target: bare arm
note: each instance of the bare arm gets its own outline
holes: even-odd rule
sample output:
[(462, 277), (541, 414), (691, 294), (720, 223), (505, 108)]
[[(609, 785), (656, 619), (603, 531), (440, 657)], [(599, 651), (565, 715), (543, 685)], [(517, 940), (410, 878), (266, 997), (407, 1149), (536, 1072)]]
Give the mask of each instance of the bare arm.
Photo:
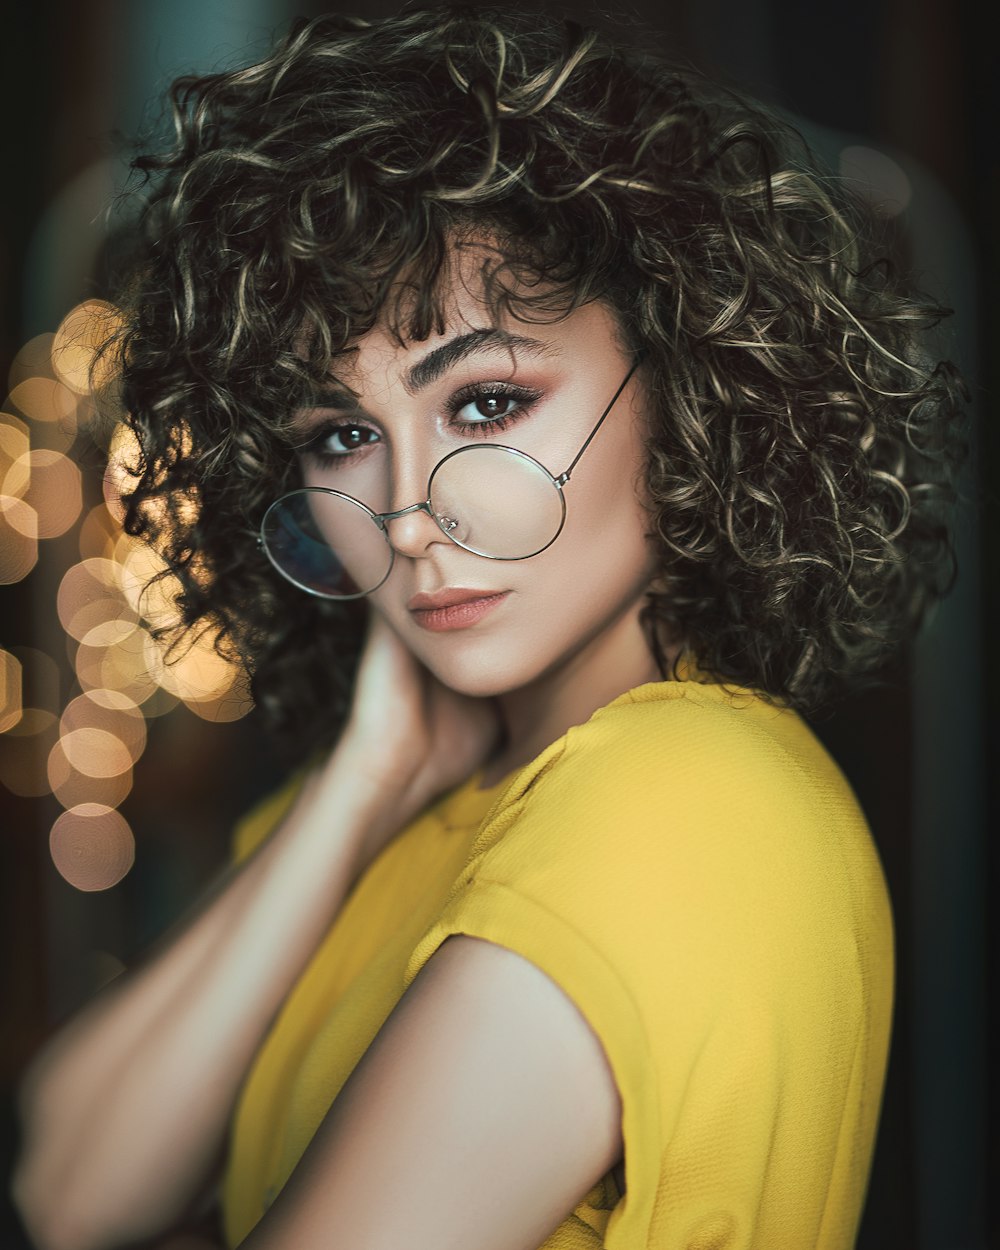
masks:
[(494, 735), (484, 709), (460, 708), (454, 697), (438, 691), (429, 702), (426, 678), (380, 624), (373, 631), (358, 683), (357, 714), (327, 764), (310, 776), (281, 827), (241, 867), (226, 871), (189, 917), (138, 967), (118, 979), (64, 1027), (33, 1064), (21, 1092), (26, 1145), (14, 1181), (15, 1196), (29, 1230), (42, 1250), (105, 1250), (167, 1231), (189, 1210), (220, 1158), (239, 1087), (275, 1013), (337, 913), (357, 874), (402, 824), (452, 778), (430, 764), (442, 735), (460, 735), (464, 749), (443, 754), (452, 769), (469, 771)]
[(59, 1033), (29, 1071), (22, 1093), (26, 1127), (25, 1153), (16, 1178), (16, 1192), (29, 1227), (42, 1246), (101, 1246), (149, 1235), (169, 1226), (190, 1204), (221, 1149), (237, 1092), (252, 1058), (287, 991), (336, 914), (358, 868), (363, 837), (378, 814), (379, 795), (354, 764), (349, 750), (340, 750), (324, 771), (310, 778), (281, 828), (242, 867), (225, 873), (182, 926), (141, 966), (113, 983)]
[(596, 1182), (623, 1156), (622, 1105), (615, 1078), (598, 1036), (562, 988), (519, 953), (473, 936), (450, 935), (413, 981), (354, 1070), (277, 1200), (241, 1245), (243, 1250), (530, 1250), (539, 1247)]

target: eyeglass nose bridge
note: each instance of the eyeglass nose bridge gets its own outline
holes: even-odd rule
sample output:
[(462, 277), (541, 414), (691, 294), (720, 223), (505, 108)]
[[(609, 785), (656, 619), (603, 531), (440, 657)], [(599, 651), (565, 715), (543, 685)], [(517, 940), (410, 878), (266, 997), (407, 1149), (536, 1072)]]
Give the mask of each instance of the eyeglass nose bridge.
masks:
[(429, 499), (424, 501), (416, 503), (405, 508), (380, 514), (373, 514), (373, 518), (384, 530), (386, 522), (418, 511), (422, 511), (426, 512), (433, 517)]
[(429, 498), (428, 499), (398, 510), (380, 514), (373, 514), (373, 518), (383, 532), (388, 536), (387, 522), (417, 512), (424, 512), (432, 518), (442, 532), (449, 536), (451, 531), (457, 527), (458, 521), (452, 518), (445, 518), (434, 512)]

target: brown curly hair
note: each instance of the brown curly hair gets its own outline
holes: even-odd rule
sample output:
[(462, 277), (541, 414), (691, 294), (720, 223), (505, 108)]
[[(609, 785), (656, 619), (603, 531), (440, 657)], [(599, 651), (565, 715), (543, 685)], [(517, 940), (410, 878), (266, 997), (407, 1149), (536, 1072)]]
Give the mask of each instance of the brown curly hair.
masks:
[(929, 362), (922, 339), (947, 311), (913, 292), (883, 255), (869, 210), (813, 159), (800, 135), (777, 114), (647, 52), (613, 45), (594, 32), (535, 13), (442, 6), (373, 22), (331, 17), (297, 25), (269, 59), (238, 71), (178, 80), (171, 91), (177, 139), (168, 151), (135, 162), (147, 178), (142, 217), (144, 248), (121, 299), (125, 325), (116, 343), (128, 419), (142, 447), (136, 487), (127, 497), (126, 530), (156, 544), (181, 582), (184, 626), (209, 626), (252, 670), (256, 702), (289, 740), (312, 746), (336, 733), (347, 703), (366, 605), (315, 600), (285, 583), (258, 551), (257, 531), (265, 507), (296, 482), (290, 419), (336, 358), (380, 319), (403, 338), (420, 340), (441, 326), (441, 274), (456, 239), (495, 239), (505, 260), (488, 275), (492, 304), (525, 319), (557, 317), (594, 298), (606, 302), (631, 348), (642, 351), (656, 418), (647, 453), (663, 579), (644, 611), (651, 633), (685, 640), (705, 671), (814, 713), (847, 689), (875, 681), (887, 655), (910, 636), (956, 573), (947, 519), (955, 467), (966, 445), (959, 422), (963, 385), (950, 364)]

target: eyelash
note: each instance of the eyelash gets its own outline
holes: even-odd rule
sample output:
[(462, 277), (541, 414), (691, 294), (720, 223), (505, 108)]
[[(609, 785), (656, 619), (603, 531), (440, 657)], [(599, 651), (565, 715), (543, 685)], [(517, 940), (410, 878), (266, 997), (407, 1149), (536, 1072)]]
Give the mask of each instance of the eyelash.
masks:
[[(504, 431), (524, 417), (531, 405), (541, 399), (541, 391), (508, 383), (479, 383), (467, 386), (456, 392), (446, 404), (450, 427), (470, 437), (481, 437)], [(317, 466), (326, 469), (350, 460), (355, 453), (325, 451), (324, 447), (332, 435), (339, 430), (353, 427), (370, 430), (370, 426), (340, 418), (331, 418), (323, 423), (308, 442), (300, 448), (300, 453), (311, 458)], [(465, 407), (479, 399), (501, 398), (515, 402), (515, 407), (507, 413), (494, 417), (485, 417), (477, 421), (456, 421), (457, 414)]]

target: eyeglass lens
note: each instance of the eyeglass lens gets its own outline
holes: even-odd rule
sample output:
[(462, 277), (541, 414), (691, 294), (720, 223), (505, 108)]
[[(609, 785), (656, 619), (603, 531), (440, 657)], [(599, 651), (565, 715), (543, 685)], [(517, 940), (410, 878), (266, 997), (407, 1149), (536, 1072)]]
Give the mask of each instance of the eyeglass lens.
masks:
[[(552, 542), (561, 530), (565, 509), (562, 493), (546, 470), (520, 452), (494, 444), (458, 450), (439, 463), (430, 482), (430, 505), (440, 530), (463, 548), (494, 559), (522, 559), (538, 553)], [(393, 556), (388, 537), (393, 521), (388, 519), (384, 529), (361, 502), (325, 489), (307, 488), (283, 496), (267, 511), (261, 531), (265, 550), (276, 567), (299, 587), (324, 597), (353, 598), (375, 590), (389, 573)]]

